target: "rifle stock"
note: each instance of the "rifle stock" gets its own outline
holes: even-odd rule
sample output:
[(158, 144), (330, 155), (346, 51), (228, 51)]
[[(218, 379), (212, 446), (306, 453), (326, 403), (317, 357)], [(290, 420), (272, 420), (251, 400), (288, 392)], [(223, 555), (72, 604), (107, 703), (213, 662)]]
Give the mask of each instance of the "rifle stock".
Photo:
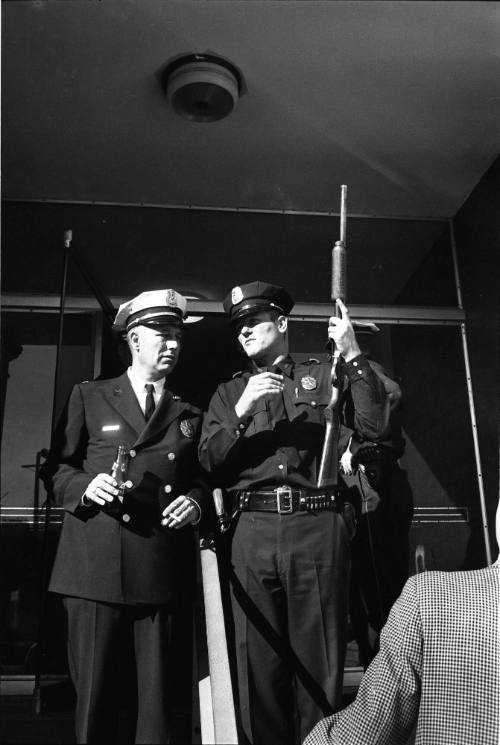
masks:
[[(330, 401), (324, 412), (326, 426), (325, 435), (321, 459), (317, 484), (318, 488), (330, 486), (337, 487), (338, 479), (337, 467), (338, 455), (339, 419), (336, 410), (337, 406), (335, 401)], [(339, 391), (335, 387), (334, 390)]]

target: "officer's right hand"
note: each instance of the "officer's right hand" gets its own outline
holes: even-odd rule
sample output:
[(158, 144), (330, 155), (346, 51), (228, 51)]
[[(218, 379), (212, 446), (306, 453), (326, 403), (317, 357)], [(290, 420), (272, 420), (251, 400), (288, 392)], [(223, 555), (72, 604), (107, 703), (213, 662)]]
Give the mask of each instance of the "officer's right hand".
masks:
[(361, 514), (365, 514), (373, 512), (377, 509), (381, 501), (381, 498), (379, 494), (371, 485), (366, 475), (365, 466), (361, 463), (359, 467), (362, 497)]
[(283, 389), (283, 375), (269, 372), (263, 372), (249, 378), (246, 388), (235, 406), (236, 415), (240, 418), (251, 415), (255, 412), (257, 404), (265, 397), (279, 395)]
[(117, 484), (115, 480), (111, 475), (104, 473), (100, 473), (89, 484), (84, 494), (84, 501), (89, 500), (101, 506), (113, 501), (114, 498), (119, 494), (119, 490), (116, 488)]

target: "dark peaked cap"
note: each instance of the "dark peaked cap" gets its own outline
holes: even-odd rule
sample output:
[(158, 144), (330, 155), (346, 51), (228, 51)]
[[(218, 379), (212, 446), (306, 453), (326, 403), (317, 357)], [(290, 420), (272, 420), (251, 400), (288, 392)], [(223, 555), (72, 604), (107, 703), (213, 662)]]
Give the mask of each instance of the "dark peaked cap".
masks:
[(294, 301), (288, 293), (283, 287), (259, 281), (255, 281), (244, 285), (234, 287), (224, 300), (223, 303), (224, 310), (228, 313), (232, 322), (250, 314), (265, 310), (274, 310), (281, 314), (288, 315), (294, 305)]

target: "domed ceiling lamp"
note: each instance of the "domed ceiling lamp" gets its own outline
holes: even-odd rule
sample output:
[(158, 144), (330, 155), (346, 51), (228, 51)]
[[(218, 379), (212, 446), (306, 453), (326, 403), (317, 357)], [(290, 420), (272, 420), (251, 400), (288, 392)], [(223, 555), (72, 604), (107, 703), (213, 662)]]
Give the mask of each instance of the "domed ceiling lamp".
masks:
[(191, 121), (204, 122), (218, 121), (231, 113), (240, 97), (246, 90), (242, 74), (230, 61), (212, 53), (207, 53), (183, 55), (174, 59), (166, 65), (161, 75), (161, 82), (168, 101), (179, 115)]

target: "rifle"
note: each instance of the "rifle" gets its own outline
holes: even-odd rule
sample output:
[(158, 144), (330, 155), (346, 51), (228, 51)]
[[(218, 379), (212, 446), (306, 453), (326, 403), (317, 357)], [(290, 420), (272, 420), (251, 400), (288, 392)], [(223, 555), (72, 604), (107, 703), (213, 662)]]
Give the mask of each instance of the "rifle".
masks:
[[(325, 487), (337, 487), (338, 481), (338, 445), (340, 426), (340, 408), (343, 390), (343, 377), (340, 373), (340, 353), (332, 341), (332, 363), (331, 376), (332, 390), (331, 397), (324, 414), (326, 425), (325, 435), (317, 482), (318, 488)], [(340, 313), (336, 300), (340, 299), (345, 303), (346, 295), (347, 270), (346, 233), (346, 207), (347, 185), (341, 185), (340, 231), (340, 239), (335, 242), (332, 252), (331, 298), (335, 305), (334, 313), (338, 318)]]

